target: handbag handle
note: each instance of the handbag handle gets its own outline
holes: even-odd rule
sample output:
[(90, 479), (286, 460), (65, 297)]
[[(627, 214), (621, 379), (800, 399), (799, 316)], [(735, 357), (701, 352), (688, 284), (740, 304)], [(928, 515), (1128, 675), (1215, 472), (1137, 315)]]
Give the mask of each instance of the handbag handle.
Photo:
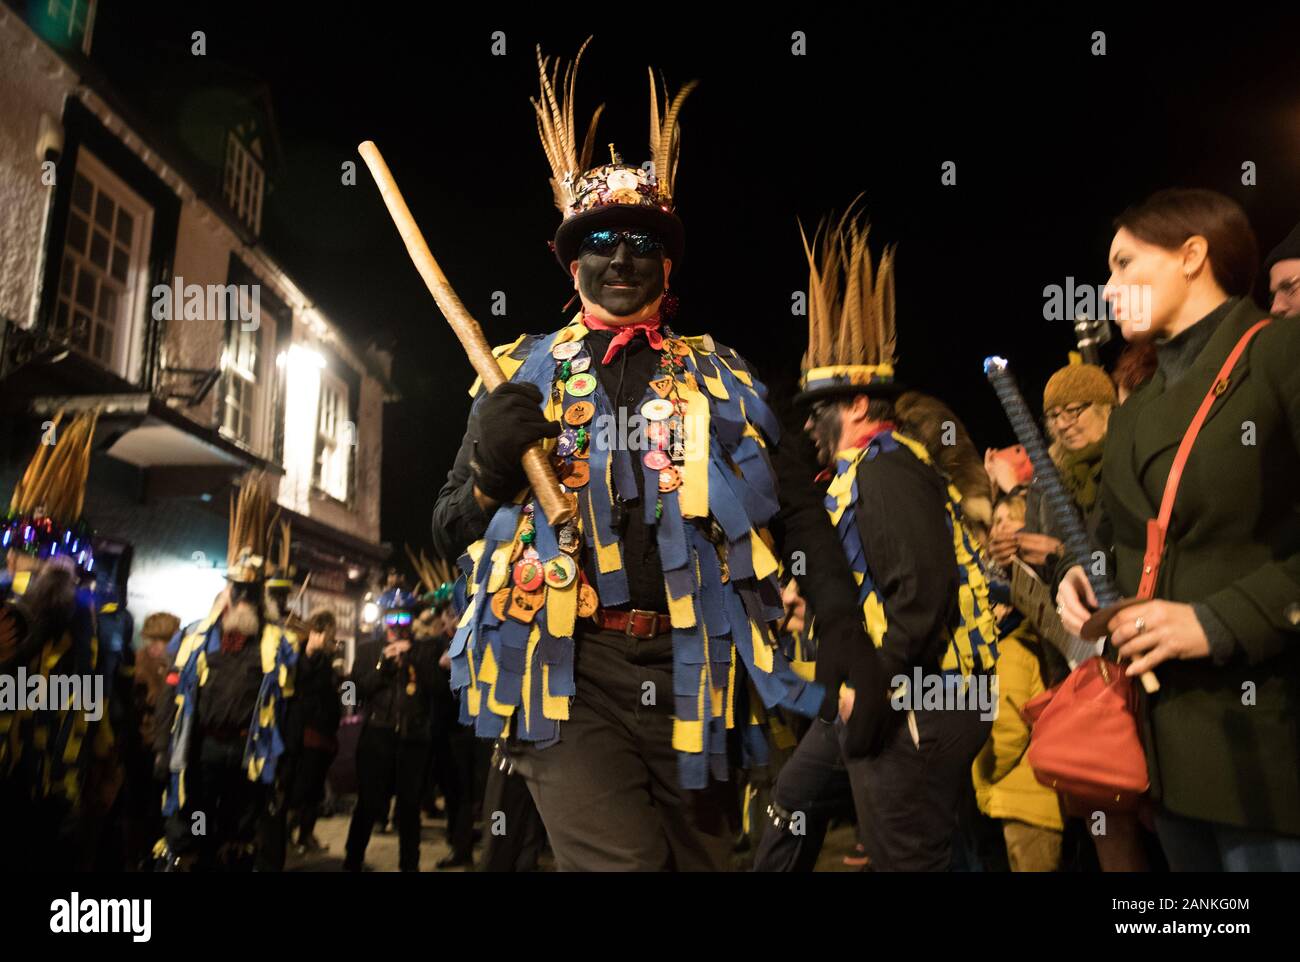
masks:
[(1225, 361), (1202, 402), (1180, 444), (1167, 479), (1158, 516), (1147, 521), (1147, 538), (1142, 573), (1137, 594), (1138, 599), (1148, 600), (1154, 596), (1156, 583), (1164, 552), (1168, 528), (1181, 477), (1194, 443), (1216, 399), (1226, 391), (1232, 370), (1254, 336), (1271, 322), (1271, 318), (1264, 318), (1256, 323), (1243, 334)]

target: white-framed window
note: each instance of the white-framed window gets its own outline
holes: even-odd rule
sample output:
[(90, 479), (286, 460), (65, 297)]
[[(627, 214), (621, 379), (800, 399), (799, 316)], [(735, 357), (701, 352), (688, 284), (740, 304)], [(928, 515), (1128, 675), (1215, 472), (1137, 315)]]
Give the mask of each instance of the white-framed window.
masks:
[(222, 361), (224, 374), (225, 392), (222, 431), (251, 449), (256, 450), (259, 418), (259, 404), (261, 393), (262, 354), (259, 329), (247, 329), (236, 319), (231, 325), (231, 333)]
[(78, 151), (72, 189), (51, 333), (125, 378), (138, 360), (138, 333), (142, 322), (147, 270), (148, 241), (152, 222), (152, 209), (84, 147)]
[(348, 496), (349, 461), (354, 440), (354, 428), (349, 416), (347, 386), (327, 370), (321, 370), (316, 453), (312, 485), (339, 501), (346, 501)]
[(260, 234), (260, 227), (264, 186), (264, 173), (260, 162), (231, 130), (228, 134), (224, 176), (224, 198), (240, 219), (256, 234)]

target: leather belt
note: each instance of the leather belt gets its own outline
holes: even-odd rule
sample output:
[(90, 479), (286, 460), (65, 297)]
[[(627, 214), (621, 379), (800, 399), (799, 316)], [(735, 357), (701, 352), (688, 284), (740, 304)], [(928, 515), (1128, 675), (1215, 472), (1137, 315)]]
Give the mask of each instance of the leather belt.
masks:
[(648, 640), (670, 632), (672, 627), (669, 614), (637, 609), (621, 610), (598, 608), (591, 619), (599, 628), (623, 632), (625, 635), (643, 640)]

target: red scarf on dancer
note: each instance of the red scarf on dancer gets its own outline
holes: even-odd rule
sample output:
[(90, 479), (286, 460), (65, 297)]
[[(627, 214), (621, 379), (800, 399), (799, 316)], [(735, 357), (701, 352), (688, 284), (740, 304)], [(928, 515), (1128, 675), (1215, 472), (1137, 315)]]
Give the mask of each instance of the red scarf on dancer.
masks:
[(612, 331), (616, 332), (602, 360), (602, 364), (608, 365), (625, 345), (631, 341), (638, 331), (643, 331), (651, 348), (657, 351), (662, 349), (663, 337), (659, 330), (661, 321), (659, 314), (652, 315), (649, 319), (626, 325), (611, 325), (591, 314), (583, 312), (583, 323), (589, 330)]

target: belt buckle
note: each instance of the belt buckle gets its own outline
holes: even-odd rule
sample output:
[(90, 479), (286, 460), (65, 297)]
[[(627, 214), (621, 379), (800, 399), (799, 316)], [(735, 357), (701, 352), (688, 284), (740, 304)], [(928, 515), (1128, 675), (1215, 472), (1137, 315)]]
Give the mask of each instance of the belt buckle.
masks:
[[(640, 640), (649, 640), (656, 636), (655, 628), (657, 621), (658, 612), (636, 609), (629, 609), (628, 618), (624, 630), (625, 636), (636, 638)], [(638, 617), (649, 618), (648, 633), (638, 632), (633, 628)]]

